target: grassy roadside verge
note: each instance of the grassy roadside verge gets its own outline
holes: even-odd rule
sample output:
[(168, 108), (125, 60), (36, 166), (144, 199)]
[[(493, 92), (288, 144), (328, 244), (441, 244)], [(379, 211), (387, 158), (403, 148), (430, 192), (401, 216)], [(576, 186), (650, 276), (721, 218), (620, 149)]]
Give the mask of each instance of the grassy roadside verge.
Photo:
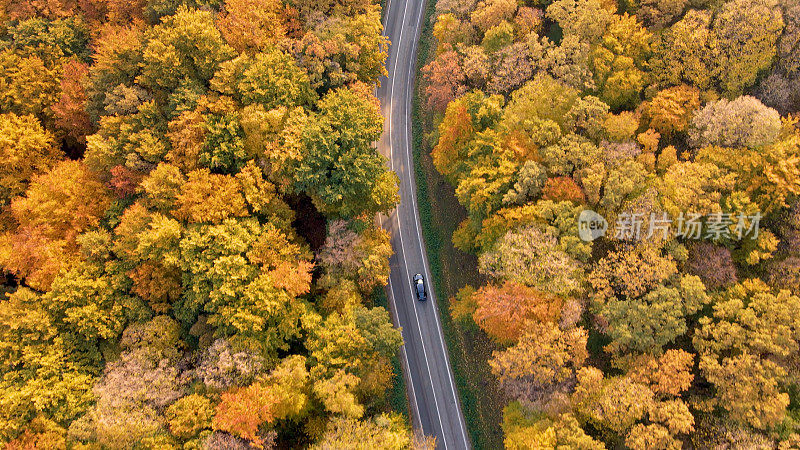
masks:
[(432, 128), (423, 110), (422, 80), (419, 72), (435, 51), (435, 42), (432, 34), (433, 22), (435, 18), (435, 0), (427, 0), (424, 24), (419, 43), (417, 66), (417, 77), (412, 113), (413, 150), (419, 210), (430, 266), (439, 300), (438, 306), (450, 358), (465, 417), (473, 445), (478, 449), (495, 449), (504, 447), (500, 427), (503, 406), (506, 402), (487, 363), (494, 346), (485, 334), (476, 327), (463, 326), (453, 321), (449, 309), (450, 300), (460, 288), (468, 284), (476, 286), (482, 283), (477, 270), (477, 259), (454, 248), (451, 241), (452, 234), (459, 222), (466, 217), (466, 211), (455, 199), (454, 190), (433, 167), (429, 148), (425, 144), (424, 136)]

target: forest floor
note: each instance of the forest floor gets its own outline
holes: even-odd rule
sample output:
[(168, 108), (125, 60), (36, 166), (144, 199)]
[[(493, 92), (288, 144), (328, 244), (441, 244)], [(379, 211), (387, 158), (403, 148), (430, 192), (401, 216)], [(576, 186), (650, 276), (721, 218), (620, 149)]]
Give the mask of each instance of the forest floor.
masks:
[(428, 0), (426, 17), (419, 44), (417, 80), (413, 109), (413, 130), (415, 166), (419, 211), (431, 269), (439, 302), (440, 315), (458, 390), (473, 446), (477, 449), (503, 448), (503, 440), (500, 426), (502, 419), (502, 408), (507, 402), (495, 378), (491, 373), (488, 361), (496, 346), (483, 331), (473, 324), (462, 324), (452, 319), (449, 305), (459, 289), (467, 285), (477, 287), (482, 284), (476, 257), (454, 248), (450, 237), (460, 222), (466, 218), (466, 210), (456, 201), (454, 189), (434, 167), (430, 156), (431, 146), (424, 137), (432, 130), (432, 120), (424, 110), (424, 83), (420, 70), (430, 59), (435, 48), (435, 41), (432, 34), (433, 22), (435, 18), (435, 1)]

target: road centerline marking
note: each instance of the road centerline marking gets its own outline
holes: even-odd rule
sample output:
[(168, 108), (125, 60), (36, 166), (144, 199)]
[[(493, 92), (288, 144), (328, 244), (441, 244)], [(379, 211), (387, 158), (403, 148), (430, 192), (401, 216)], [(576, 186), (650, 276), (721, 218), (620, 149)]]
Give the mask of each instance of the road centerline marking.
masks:
[[(390, 80), (391, 86), (389, 94), (390, 98), (389, 123), (388, 130), (389, 135), (390, 163), (392, 170), (394, 170), (392, 127), (393, 122), (394, 104), (394, 92), (398, 61), (399, 61), (399, 53), (403, 43), (405, 28), (404, 24), (408, 8), (408, 1), (406, 1), (401, 22), (400, 37), (397, 44), (397, 50), (393, 66), (392, 76)], [(416, 301), (413, 306), (417, 329), (419, 335), (433, 396), (439, 424), (442, 435), (442, 443), (446, 450), (448, 447), (438, 402), (428, 359), (423, 335), (421, 329), (417, 308)], [(402, 226), (399, 219), (398, 208), (395, 208), (394, 217), (396, 221), (399, 235), (401, 251), (403, 255), (403, 265), (407, 275), (409, 274), (402, 235)], [(413, 198), (413, 189), (412, 191), (412, 200)], [(411, 382), (413, 385), (413, 377)]]
[[(425, 274), (429, 280), (432, 280), (425, 252), (423, 248), (423, 241), (420, 230), (421, 228), (416, 200), (416, 192), (411, 182), (413, 171), (411, 176), (407, 177), (411, 194), (412, 208), (414, 215), (415, 223), (415, 227), (418, 239), (420, 256)], [(449, 369), (450, 365), (448, 352), (444, 343), (444, 339), (436, 304), (432, 305), (436, 319), (435, 321), (440, 343), (447, 367), (447, 373), (450, 384), (451, 392), (456, 406), (460, 411), (460, 403), (456, 393), (454, 381)], [(466, 448), (469, 448), (469, 442), (466, 435), (465, 426), (462, 420), (463, 413), (458, 416), (459, 427)], [(409, 140), (409, 124), (406, 117), (406, 123), (403, 131), (406, 148), (411, 150), (411, 146)], [(420, 8), (414, 33), (415, 40), (420, 26), (425, 2), (423, 1)], [(411, 151), (407, 151), (405, 156), (408, 164), (409, 170), (413, 170), (411, 158)], [(410, 81), (412, 70), (415, 66), (414, 61), (409, 66), (407, 77)], [(432, 286), (430, 289), (432, 300), (436, 302), (436, 298)], [(410, 93), (407, 93), (404, 100), (410, 104)], [(395, 72), (397, 63), (397, 58), (395, 61)], [(416, 56), (416, 50), (411, 53)], [(410, 89), (410, 82), (406, 87)], [(403, 18), (405, 21), (405, 13)]]

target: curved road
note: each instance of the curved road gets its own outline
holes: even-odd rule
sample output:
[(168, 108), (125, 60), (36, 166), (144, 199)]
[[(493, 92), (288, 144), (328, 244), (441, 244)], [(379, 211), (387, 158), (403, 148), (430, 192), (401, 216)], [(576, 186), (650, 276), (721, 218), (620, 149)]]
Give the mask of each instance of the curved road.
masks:
[[(448, 450), (466, 449), (471, 447), (459, 401), (436, 306), (436, 300), (422, 236), (416, 201), (411, 129), (411, 100), (413, 95), (417, 45), (426, 0), (387, 0), (384, 14), (384, 32), (391, 42), (387, 64), (388, 78), (383, 78), (377, 93), (386, 122), (383, 135), (378, 144), (379, 151), (388, 158), (391, 168), (399, 177), (401, 202), (389, 217), (380, 216), (381, 226), (390, 232), (394, 254), (390, 260), (391, 273), (387, 292), (395, 326), (401, 326), (404, 343), (400, 353), (411, 408), (412, 420), (415, 430), (421, 430), (426, 436), (436, 436), (437, 448)], [(417, 301), (412, 290), (412, 278), (417, 272), (424, 275), (429, 295), (426, 302)]]

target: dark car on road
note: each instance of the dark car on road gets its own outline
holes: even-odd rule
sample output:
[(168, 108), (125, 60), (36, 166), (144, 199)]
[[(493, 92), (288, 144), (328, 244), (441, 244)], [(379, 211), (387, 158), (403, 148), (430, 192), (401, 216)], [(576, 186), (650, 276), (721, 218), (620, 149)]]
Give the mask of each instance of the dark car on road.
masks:
[(420, 301), (425, 301), (427, 298), (424, 282), (424, 277), (420, 274), (416, 274), (413, 279), (414, 281), (414, 286), (417, 298)]

